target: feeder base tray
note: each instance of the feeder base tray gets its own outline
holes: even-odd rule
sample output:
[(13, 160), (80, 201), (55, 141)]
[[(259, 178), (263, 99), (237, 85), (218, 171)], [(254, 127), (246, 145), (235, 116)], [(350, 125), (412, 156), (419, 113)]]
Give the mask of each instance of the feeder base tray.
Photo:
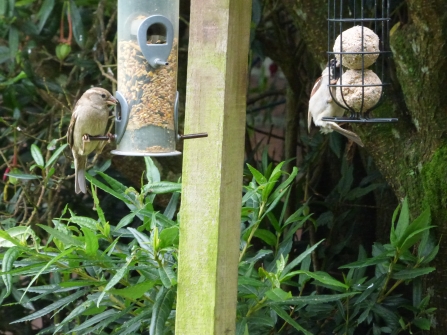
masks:
[(150, 153), (152, 152), (132, 152), (128, 151), (112, 150), (111, 153), (115, 155), (132, 156), (151, 156), (156, 157), (171, 156), (175, 156), (183, 154), (179, 151), (165, 152)]
[(361, 118), (341, 117), (324, 117), (323, 116), (322, 121), (327, 121), (345, 123), (387, 123), (398, 122), (398, 118)]

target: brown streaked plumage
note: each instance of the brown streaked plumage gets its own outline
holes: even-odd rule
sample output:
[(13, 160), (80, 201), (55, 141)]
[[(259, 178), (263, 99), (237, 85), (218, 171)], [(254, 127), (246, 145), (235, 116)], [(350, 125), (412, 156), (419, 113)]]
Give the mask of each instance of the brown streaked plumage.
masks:
[(106, 89), (95, 87), (88, 90), (83, 94), (74, 107), (69, 127), (67, 133), (67, 140), (72, 152), (74, 158), (75, 176), (75, 193), (86, 192), (85, 172), (88, 155), (96, 149), (99, 144), (98, 141), (85, 142), (83, 138), (85, 135), (96, 136), (105, 134), (109, 115), (109, 105), (114, 105), (118, 102)]

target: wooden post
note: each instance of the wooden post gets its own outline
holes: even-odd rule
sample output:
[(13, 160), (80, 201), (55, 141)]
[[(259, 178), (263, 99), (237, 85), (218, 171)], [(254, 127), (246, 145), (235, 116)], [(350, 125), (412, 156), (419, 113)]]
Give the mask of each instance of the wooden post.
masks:
[(186, 140), (184, 144), (183, 158), (182, 201), (180, 216), (180, 242), (178, 280), (178, 296), (176, 316), (176, 335), (230, 335), (235, 333), (235, 327), (241, 203), (248, 58), (251, 10), (251, 0), (191, 0), (191, 11), (186, 106), (185, 133), (207, 132), (209, 138)]

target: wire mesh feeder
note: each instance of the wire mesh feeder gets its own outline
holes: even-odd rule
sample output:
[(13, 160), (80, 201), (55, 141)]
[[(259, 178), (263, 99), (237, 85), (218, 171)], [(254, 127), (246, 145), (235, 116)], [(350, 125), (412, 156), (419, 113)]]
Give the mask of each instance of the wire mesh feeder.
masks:
[(384, 89), (389, 83), (385, 74), (385, 60), (390, 55), (389, 44), (390, 0), (328, 0), (328, 61), (335, 58), (340, 69), (346, 69), (342, 71), (335, 71), (330, 73), (329, 84), (331, 96), (338, 105), (348, 111), (349, 116), (343, 117), (324, 117), (322, 121), (360, 123), (380, 123), (397, 122), (398, 118), (371, 118), (371, 111), (381, 103), (384, 97)]

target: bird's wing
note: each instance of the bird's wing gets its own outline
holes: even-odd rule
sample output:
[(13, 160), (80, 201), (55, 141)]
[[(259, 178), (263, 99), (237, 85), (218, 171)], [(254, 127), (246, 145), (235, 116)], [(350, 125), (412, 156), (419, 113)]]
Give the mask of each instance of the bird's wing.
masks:
[[(315, 83), (311, 92), (310, 98), (311, 100), (313, 96), (318, 90), (321, 85), (322, 80), (322, 76), (320, 76), (315, 82)], [(308, 114), (308, 131), (310, 131), (312, 120), (312, 115), (309, 107)]]
[(76, 111), (79, 103), (80, 102), (76, 103), (74, 108), (73, 111), (70, 122), (67, 132), (67, 141), (71, 149), (73, 146), (73, 132), (76, 121), (77, 115)]
[(327, 122), (327, 126), (341, 134), (351, 140), (358, 144), (359, 146), (363, 147), (364, 145), (362, 141), (358, 135), (353, 132), (350, 131), (340, 127), (337, 123), (333, 122)]
[(322, 78), (324, 77), (320, 76), (315, 82), (315, 83), (311, 92), (310, 98), (311, 97), (312, 99), (312, 97), (319, 88), (321, 86)]

